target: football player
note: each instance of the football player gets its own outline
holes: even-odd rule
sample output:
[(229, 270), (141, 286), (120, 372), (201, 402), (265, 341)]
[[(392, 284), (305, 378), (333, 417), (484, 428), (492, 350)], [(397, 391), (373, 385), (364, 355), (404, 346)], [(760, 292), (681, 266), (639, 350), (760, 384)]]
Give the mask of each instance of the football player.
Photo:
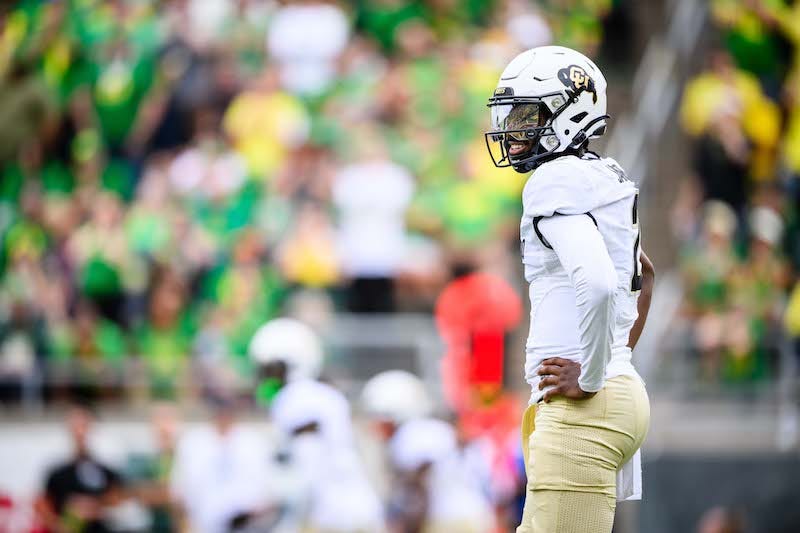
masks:
[(290, 318), (279, 318), (270, 321), (257, 330), (249, 346), (250, 357), (258, 368), (259, 384), (256, 390), (256, 401), (269, 407), (272, 421), (283, 441), (288, 444), (288, 460), (299, 478), (284, 487), (288, 519), (283, 522), (300, 522), (302, 531), (312, 533), (379, 533), (384, 530), (382, 505), (377, 494), (370, 484), (356, 446), (349, 404), (345, 396), (333, 386), (318, 380), (323, 360), (323, 346), (317, 334), (306, 324)]
[(531, 174), (523, 190), (523, 214), (520, 228), (522, 258), (531, 304), (531, 323), (526, 348), (525, 375), (533, 391), (523, 421), (523, 436), (528, 478), (527, 496), (519, 533), (611, 533), (617, 499), (639, 499), (642, 490), (639, 451), (649, 426), (649, 400), (643, 383), (631, 362), (632, 350), (644, 325), (654, 278), (653, 266), (641, 250), (637, 187), (614, 160), (590, 152), (588, 142), (606, 131), (606, 80), (596, 65), (582, 54), (565, 47), (549, 46), (531, 49), (515, 57), (503, 72), (490, 102), (491, 130), (484, 135), (493, 163)]
[(386, 440), (388, 456), (393, 478), (387, 505), (387, 520), (390, 531), (424, 531), (428, 533), (482, 533), (493, 530), (493, 510), (485, 488), (489, 485), (489, 465), (480, 442), (459, 442), (457, 431), (451, 424), (433, 416), (434, 404), (421, 380), (410, 372), (394, 369), (379, 373), (366, 382), (361, 395), (362, 409), (373, 421), (382, 439)]

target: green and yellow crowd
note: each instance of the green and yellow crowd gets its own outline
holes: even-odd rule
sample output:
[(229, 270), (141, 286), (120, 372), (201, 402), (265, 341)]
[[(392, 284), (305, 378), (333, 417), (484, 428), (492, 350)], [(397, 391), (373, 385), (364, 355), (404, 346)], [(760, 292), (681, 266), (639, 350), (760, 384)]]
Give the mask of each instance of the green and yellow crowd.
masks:
[[(604, 44), (603, 25), (625, 2), (606, 0), (550, 0), (536, 3), (514, 0), (349, 1), (203, 0), (23, 0), (0, 9), (0, 389), (4, 398), (18, 397), (20, 384), (34, 376), (50, 396), (78, 386), (93, 395), (110, 395), (139, 376), (150, 394), (172, 397), (195, 372), (233, 381), (248, 374), (247, 344), (257, 326), (295, 305), (347, 310), (355, 278), (339, 246), (339, 231), (349, 199), (336, 197), (341, 169), (377, 159), (385, 172), (410, 176), (413, 192), (396, 217), (408, 251), (388, 273), (395, 296), (392, 310), (429, 310), (455, 265), (469, 252), (481, 266), (512, 264), (522, 180), (513, 171), (495, 168), (485, 153), (486, 102), (506, 61), (524, 48), (556, 42), (596, 55)], [(378, 190), (379, 206), (392, 201)]]
[(800, 263), (800, 38), (800, 3), (780, 0), (714, 0), (708, 3), (711, 17), (710, 41), (701, 72), (686, 84), (680, 111), (681, 124), (689, 140), (692, 178), (681, 182), (673, 213), (673, 229), (681, 248), (680, 264), (685, 294), (682, 316), (686, 319), (686, 339), (696, 360), (700, 378), (732, 387), (768, 382), (778, 374), (786, 360), (799, 352), (795, 339), (800, 338), (800, 287), (796, 278)]

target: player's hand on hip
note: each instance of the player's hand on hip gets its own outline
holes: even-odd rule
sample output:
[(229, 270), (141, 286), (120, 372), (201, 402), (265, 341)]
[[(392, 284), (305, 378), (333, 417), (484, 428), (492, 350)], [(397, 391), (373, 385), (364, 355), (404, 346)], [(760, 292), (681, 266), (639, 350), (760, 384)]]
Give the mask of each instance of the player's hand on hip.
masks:
[(578, 381), (581, 371), (581, 367), (580, 363), (557, 357), (544, 360), (537, 371), (537, 374), (542, 377), (539, 383), (539, 389), (542, 390), (547, 387), (553, 387), (544, 393), (544, 401), (549, 402), (553, 397), (562, 396), (566, 398), (579, 400), (593, 397), (596, 393), (583, 391), (580, 387)]

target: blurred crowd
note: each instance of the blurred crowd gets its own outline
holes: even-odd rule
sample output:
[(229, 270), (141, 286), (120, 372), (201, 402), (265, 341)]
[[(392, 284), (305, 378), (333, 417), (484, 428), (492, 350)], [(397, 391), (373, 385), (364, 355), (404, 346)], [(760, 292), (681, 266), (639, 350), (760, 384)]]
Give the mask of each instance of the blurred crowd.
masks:
[(776, 374), (781, 354), (793, 351), (800, 356), (800, 345), (790, 340), (800, 338), (800, 290), (797, 274), (800, 263), (800, 42), (800, 3), (777, 0), (714, 0), (708, 3), (714, 30), (703, 70), (686, 84), (680, 111), (682, 127), (690, 139), (692, 179), (682, 181), (673, 210), (673, 230), (680, 247), (680, 269), (685, 290), (683, 310), (689, 347), (696, 358), (699, 376), (707, 383), (719, 383), (730, 387), (768, 382)]
[[(512, 277), (521, 178), (512, 171), (494, 168), (484, 151), (485, 103), (504, 64), (519, 51), (554, 41), (590, 53), (627, 54), (628, 3), (609, 0), (550, 0), (534, 4), (520, 0), (391, 0), (338, 2), (319, 0), (75, 0), (56, 2), (22, 0), (0, 10), (0, 398), (18, 399), (25, 383), (44, 383), (47, 397), (58, 397), (77, 387), (83, 395), (111, 396), (135, 379), (151, 397), (174, 398), (189, 361), (204, 368), (222, 365), (236, 377), (252, 373), (245, 355), (247, 342), (260, 324), (302, 301), (317, 309), (358, 312), (428, 311), (454, 270), (466, 263)], [(615, 26), (614, 39), (604, 39), (603, 26)]]

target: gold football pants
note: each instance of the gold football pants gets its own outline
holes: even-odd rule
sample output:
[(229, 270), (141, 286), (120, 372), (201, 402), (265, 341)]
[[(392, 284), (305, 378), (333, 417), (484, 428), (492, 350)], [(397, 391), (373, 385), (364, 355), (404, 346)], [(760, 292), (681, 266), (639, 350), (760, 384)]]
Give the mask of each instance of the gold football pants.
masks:
[(607, 380), (604, 388), (588, 400), (571, 400), (561, 397), (529, 406), (524, 415), (522, 427), (523, 446), (528, 482), (523, 517), (516, 533), (611, 533), (616, 505), (616, 471), (630, 459), (643, 442), (649, 426), (650, 413), (648, 396), (641, 380), (634, 376), (619, 376)]

